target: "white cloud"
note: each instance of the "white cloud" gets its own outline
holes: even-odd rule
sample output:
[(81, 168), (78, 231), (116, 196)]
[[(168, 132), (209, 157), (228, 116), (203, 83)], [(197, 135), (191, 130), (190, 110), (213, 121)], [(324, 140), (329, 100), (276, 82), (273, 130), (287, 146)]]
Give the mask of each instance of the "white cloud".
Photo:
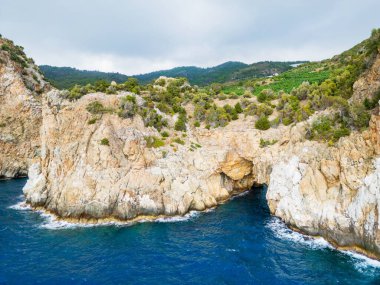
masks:
[(240, 60), (248, 63), (260, 60), (288, 60), (303, 59), (316, 60), (329, 57), (348, 48), (369, 35), (371, 29), (380, 25), (378, 14), (380, 4), (379, 0), (362, 0), (359, 5), (357, 1), (345, 0), (330, 1), (330, 0), (311, 1), (295, 0), (284, 1), (276, 0), (233, 0), (117, 0), (99, 1), (59, 0), (55, 1), (43, 0), (0, 0), (0, 32), (24, 46), (29, 55), (35, 58), (37, 63), (107, 71), (116, 71), (128, 74), (133, 74), (186, 65), (211, 66), (230, 60)]

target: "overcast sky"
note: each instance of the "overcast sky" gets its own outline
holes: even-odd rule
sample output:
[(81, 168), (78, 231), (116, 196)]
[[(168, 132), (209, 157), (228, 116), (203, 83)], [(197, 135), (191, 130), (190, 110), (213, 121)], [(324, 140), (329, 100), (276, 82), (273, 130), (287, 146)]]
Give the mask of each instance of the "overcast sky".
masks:
[(129, 75), (187, 65), (193, 65), (205, 67), (212, 66), (231, 60), (249, 63), (265, 60), (318, 60), (330, 57), (352, 46), (369, 36), (372, 28), (380, 27), (380, 0), (341, 1), (336, 0), (215, 0), (34, 0), (0, 0), (0, 34), (25, 47), (28, 56), (33, 57), (38, 64), (75, 67), (81, 69), (122, 72)]

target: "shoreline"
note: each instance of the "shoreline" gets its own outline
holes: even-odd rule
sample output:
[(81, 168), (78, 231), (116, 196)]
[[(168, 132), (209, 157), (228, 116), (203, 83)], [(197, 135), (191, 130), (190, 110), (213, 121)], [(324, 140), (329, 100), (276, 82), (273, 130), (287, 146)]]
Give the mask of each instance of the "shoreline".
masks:
[[(171, 216), (165, 215), (152, 216), (146, 215), (141, 215), (129, 220), (124, 220), (111, 217), (98, 219), (80, 218), (64, 218), (60, 217), (53, 212), (48, 210), (41, 206), (37, 207), (32, 206), (24, 200), (10, 207), (17, 210), (30, 210), (38, 213), (43, 217), (48, 219), (52, 222), (62, 223), (65, 225), (50, 228), (46, 227), (47, 229), (54, 230), (64, 229), (70, 227), (91, 227), (114, 226), (132, 226), (139, 223), (151, 222), (177, 222), (184, 221), (201, 214), (210, 212), (216, 209), (220, 205), (224, 204), (234, 199), (248, 194), (253, 189), (251, 189), (232, 195), (226, 199), (219, 201), (217, 205), (201, 211), (197, 210), (191, 210), (183, 215), (175, 215)], [(296, 227), (286, 224), (281, 218), (270, 213), (271, 216), (274, 217), (283, 223), (285, 227), (294, 232), (313, 239), (322, 239), (328, 243), (333, 249), (348, 254), (357, 254), (362, 257), (376, 262), (380, 262), (380, 258), (373, 254), (358, 246), (340, 246), (335, 241), (319, 235), (313, 235), (301, 230)], [(20, 204), (24, 206), (15, 206)]]

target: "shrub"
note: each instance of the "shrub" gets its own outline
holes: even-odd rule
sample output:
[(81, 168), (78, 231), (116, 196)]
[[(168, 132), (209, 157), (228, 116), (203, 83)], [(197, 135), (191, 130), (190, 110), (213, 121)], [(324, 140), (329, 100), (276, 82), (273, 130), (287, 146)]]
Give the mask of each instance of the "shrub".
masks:
[(86, 108), (87, 111), (93, 114), (101, 114), (107, 112), (106, 108), (98, 101), (94, 101), (90, 103), (89, 103), (87, 107)]
[(226, 112), (225, 108), (222, 108), (214, 106), (214, 107), (209, 109), (207, 112), (206, 117), (206, 121), (208, 124), (209, 125), (215, 128), (218, 127), (223, 127), (227, 125), (230, 120), (229, 114)]
[(109, 146), (109, 140), (107, 138), (103, 138), (102, 140), (101, 138), (100, 144), (105, 146)]
[(155, 83), (155, 84), (160, 86), (163, 87), (164, 87), (166, 82), (164, 78), (159, 78), (161, 79), (157, 79)]
[(267, 96), (266, 93), (262, 92), (257, 95), (257, 100), (262, 103), (266, 101), (267, 100)]
[(370, 110), (376, 107), (377, 106), (380, 99), (380, 88), (375, 94), (372, 99), (365, 98), (364, 102), (363, 103), (364, 107), (368, 110)]
[(154, 136), (145, 136), (144, 138), (146, 142), (146, 146), (149, 148), (157, 148), (161, 147), (165, 145), (165, 142)]
[(184, 114), (180, 114), (178, 117), (178, 118), (175, 124), (175, 127), (174, 127), (176, 131), (186, 131), (186, 115)]
[(260, 147), (263, 148), (267, 146), (275, 144), (277, 141), (278, 140), (264, 140), (262, 137), (260, 140)]
[(356, 128), (360, 130), (364, 128), (368, 127), (370, 118), (370, 114), (366, 111), (364, 106), (362, 105), (354, 105), (350, 107), (350, 114), (351, 124)]
[(169, 137), (169, 133), (166, 131), (162, 131), (164, 132), (161, 132), (162, 137), (166, 138)]
[(314, 121), (312, 124), (313, 137), (322, 138), (328, 138), (329, 133), (332, 128), (333, 123), (331, 119), (330, 118), (326, 116), (322, 116)]
[(292, 122), (293, 124), (293, 122), (292, 118), (288, 117), (286, 117), (282, 119), (282, 123), (286, 126), (290, 125)]
[(167, 120), (162, 117), (161, 115), (157, 114), (156, 110), (152, 109), (142, 108), (144, 109), (140, 110), (140, 114), (143, 118), (144, 124), (146, 127), (153, 127), (157, 129), (159, 131), (163, 128), (161, 127), (166, 127), (169, 125), (168, 124)]
[(194, 123), (194, 127), (200, 127), (200, 122), (199, 121), (195, 121)]
[(255, 128), (261, 130), (268, 130), (270, 127), (270, 123), (268, 119), (268, 117), (264, 116), (260, 117), (255, 123)]
[(173, 141), (173, 142), (183, 145), (185, 144), (185, 141), (184, 141), (179, 138), (175, 138)]
[(238, 113), (239, 114), (243, 112), (243, 110), (241, 105), (238, 101), (238, 103), (236, 103), (234, 107), (237, 114)]
[(94, 124), (96, 123), (97, 119), (95, 118), (93, 118), (89, 120), (88, 123), (89, 125)]
[(310, 138), (316, 140), (323, 140), (329, 142), (329, 145), (331, 145), (342, 137), (350, 135), (350, 130), (342, 124), (341, 120), (337, 117), (333, 118), (327, 116), (323, 116), (316, 119), (312, 124)]
[(121, 110), (118, 113), (119, 116), (123, 118), (128, 118), (133, 117), (136, 113), (138, 109), (136, 101), (136, 98), (133, 96), (127, 95), (129, 96), (126, 96), (121, 99), (120, 106)]
[(337, 141), (342, 137), (350, 135), (350, 130), (347, 128), (340, 128), (335, 130), (334, 131), (333, 136), (335, 141)]

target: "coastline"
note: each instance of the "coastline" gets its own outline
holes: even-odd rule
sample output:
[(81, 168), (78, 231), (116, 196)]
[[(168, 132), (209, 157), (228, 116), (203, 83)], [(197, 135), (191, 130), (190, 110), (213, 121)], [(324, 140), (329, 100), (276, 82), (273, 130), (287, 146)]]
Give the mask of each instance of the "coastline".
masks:
[[(145, 215), (141, 215), (129, 220), (124, 220), (113, 217), (97, 219), (89, 218), (68, 218), (60, 217), (53, 212), (48, 210), (41, 206), (35, 208), (26, 202), (22, 194), (23, 200), (12, 206), (9, 207), (16, 210), (29, 210), (37, 213), (48, 220), (49, 224), (54, 224), (54, 226), (41, 226), (44, 228), (51, 230), (55, 230), (71, 228), (84, 227), (127, 226), (132, 226), (139, 223), (174, 222), (186, 221), (201, 214), (214, 211), (217, 207), (239, 197), (249, 194), (254, 189), (249, 189), (232, 195), (226, 199), (219, 201), (217, 205), (201, 211), (197, 210), (191, 210), (183, 215), (175, 215), (171, 216), (165, 215), (151, 216)], [(352, 254), (357, 255), (361, 258), (367, 258), (374, 262), (379, 262), (380, 267), (380, 258), (370, 252), (367, 251), (359, 246), (341, 246), (333, 240), (319, 235), (313, 235), (298, 228), (285, 223), (281, 218), (270, 213), (270, 215), (280, 221), (286, 228), (295, 233), (301, 234), (304, 238), (316, 240), (320, 239), (327, 243), (329, 247), (333, 249), (349, 255)]]

